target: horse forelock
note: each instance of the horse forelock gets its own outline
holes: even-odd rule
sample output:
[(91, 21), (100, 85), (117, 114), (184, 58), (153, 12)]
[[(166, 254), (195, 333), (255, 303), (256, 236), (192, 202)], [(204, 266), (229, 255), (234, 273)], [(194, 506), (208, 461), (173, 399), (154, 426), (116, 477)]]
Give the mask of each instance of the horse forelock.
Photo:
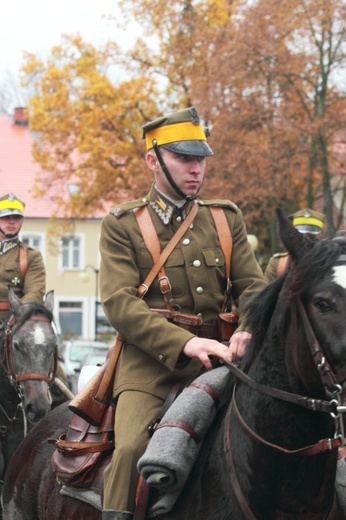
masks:
[(51, 311), (46, 307), (42, 304), (38, 302), (33, 302), (29, 304), (24, 304), (20, 307), (18, 311), (14, 313), (15, 325), (17, 329), (21, 327), (25, 322), (33, 317), (40, 316), (47, 318), (49, 322), (53, 322), (53, 315)]
[(329, 272), (332, 273), (338, 258), (344, 252), (346, 252), (346, 246), (339, 242), (333, 242), (333, 240), (321, 240), (312, 247), (297, 261), (292, 263), (286, 282), (284, 286), (283, 293), (288, 300), (294, 302), (299, 296), (304, 299), (304, 295), (310, 292)]

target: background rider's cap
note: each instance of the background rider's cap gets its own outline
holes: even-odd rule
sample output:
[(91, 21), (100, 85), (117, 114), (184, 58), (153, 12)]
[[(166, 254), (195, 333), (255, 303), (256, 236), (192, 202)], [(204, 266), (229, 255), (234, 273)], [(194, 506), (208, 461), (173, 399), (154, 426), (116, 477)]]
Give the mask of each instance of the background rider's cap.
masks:
[(0, 218), (11, 215), (18, 215), (23, 216), (24, 209), (25, 203), (16, 197), (13, 193), (9, 193), (0, 198)]
[(162, 117), (148, 123), (143, 126), (143, 138), (145, 138), (147, 150), (153, 148), (153, 141), (156, 141), (157, 145), (176, 153), (187, 155), (194, 155), (202, 157), (214, 155), (205, 138), (209, 135), (208, 129), (204, 130), (200, 122), (196, 107), (193, 106), (189, 108), (177, 111), (170, 115)]
[(324, 225), (325, 219), (325, 215), (316, 211), (312, 210), (308, 208), (305, 208), (290, 215), (288, 215), (296, 229), (302, 233), (306, 233), (317, 234), (322, 233)]

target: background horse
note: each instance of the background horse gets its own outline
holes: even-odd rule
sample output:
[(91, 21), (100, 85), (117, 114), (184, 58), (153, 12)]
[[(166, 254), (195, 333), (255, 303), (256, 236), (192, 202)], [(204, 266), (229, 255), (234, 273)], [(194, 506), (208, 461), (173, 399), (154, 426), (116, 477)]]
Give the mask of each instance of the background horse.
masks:
[(53, 295), (52, 291), (47, 294), (45, 304), (35, 303), (28, 303), (22, 304), (12, 289), (9, 289), (9, 299), (11, 316), (2, 326), (0, 334), (0, 474), (3, 478), (5, 470), (15, 451), (25, 435), (51, 409), (52, 399), (50, 394), (49, 385), (52, 381), (57, 367), (57, 338), (52, 325)]
[[(239, 371), (231, 367), (226, 393), (228, 398), (212, 425), (202, 445), (196, 463), (172, 512), (159, 517), (165, 520), (232, 520), (236, 519), (283, 520), (336, 520), (344, 517), (335, 499), (335, 477), (338, 447), (344, 442), (342, 412), (346, 411), (346, 242), (323, 240), (310, 247), (282, 214), (278, 212), (281, 239), (293, 259), (290, 270), (264, 290), (249, 306), (249, 323), (253, 335)], [(54, 447), (47, 444), (47, 438), (56, 437), (67, 430), (70, 414), (65, 404), (52, 411), (24, 440), (10, 466), (5, 479), (3, 500), (6, 518), (27, 519), (101, 519), (101, 513), (83, 503), (61, 495), (49, 464)]]

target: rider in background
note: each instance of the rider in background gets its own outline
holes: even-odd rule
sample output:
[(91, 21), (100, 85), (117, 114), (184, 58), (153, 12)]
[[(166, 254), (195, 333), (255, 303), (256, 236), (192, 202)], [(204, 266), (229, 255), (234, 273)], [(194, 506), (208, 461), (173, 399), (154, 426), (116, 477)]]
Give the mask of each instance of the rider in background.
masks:
[[(306, 234), (307, 238), (319, 239), (322, 238), (325, 219), (325, 215), (323, 214), (308, 208), (304, 208), (288, 216), (291, 220), (295, 228), (301, 233)], [(287, 252), (273, 254), (265, 270), (264, 276), (267, 283), (272, 282), (279, 276), (284, 273), (289, 263), (290, 258)]]
[(46, 287), (46, 276), (44, 263), (40, 252), (31, 248), (26, 244), (20, 241), (18, 237), (24, 218), (24, 211), (25, 203), (16, 197), (13, 193), (8, 193), (0, 198), (0, 323), (9, 318), (10, 314), (8, 298), (8, 289), (10, 285), (18, 297), (24, 302), (43, 301)]

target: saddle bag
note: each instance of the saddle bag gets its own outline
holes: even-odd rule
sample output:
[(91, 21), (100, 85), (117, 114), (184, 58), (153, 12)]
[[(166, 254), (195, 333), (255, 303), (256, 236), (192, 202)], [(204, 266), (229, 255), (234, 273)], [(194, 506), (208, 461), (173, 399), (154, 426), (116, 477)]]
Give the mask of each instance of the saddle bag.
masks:
[(51, 466), (56, 476), (59, 483), (68, 486), (86, 488), (90, 487), (92, 483), (98, 480), (97, 473), (105, 458), (109, 457), (114, 448), (114, 426), (115, 406), (112, 404), (107, 407), (103, 417), (102, 423), (98, 426), (92, 425), (77, 415), (73, 413), (68, 429), (66, 433), (61, 435), (58, 439), (49, 439), (48, 442), (55, 445), (57, 449), (54, 452), (51, 459)]

